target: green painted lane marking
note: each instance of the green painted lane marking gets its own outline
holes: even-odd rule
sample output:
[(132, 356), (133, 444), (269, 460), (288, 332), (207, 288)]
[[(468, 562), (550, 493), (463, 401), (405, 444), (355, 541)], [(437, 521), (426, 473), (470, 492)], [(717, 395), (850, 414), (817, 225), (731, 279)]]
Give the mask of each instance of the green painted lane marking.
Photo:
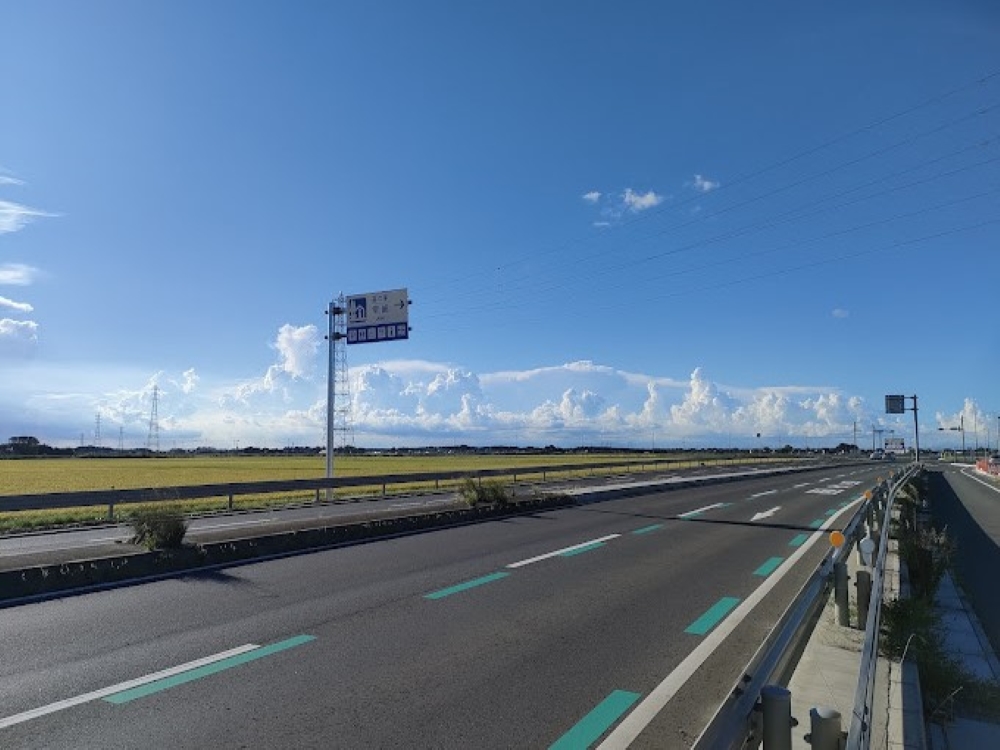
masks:
[(550, 746), (549, 750), (585, 750), (598, 740), (641, 696), (640, 694), (621, 690), (615, 690), (559, 739)]
[(833, 508), (827, 511), (823, 514), (827, 517), (831, 517), (838, 513), (840, 509), (836, 508)]
[(280, 642), (265, 646), (169, 677), (142, 685), (110, 695), (103, 699), (107, 702), (118, 705), (149, 696), (158, 692), (191, 682), (232, 668), (315, 640), (315, 636), (307, 635), (300, 635)]
[(771, 557), (761, 565), (758, 569), (754, 571), (754, 575), (766, 577), (772, 573), (785, 559), (781, 557)]
[(693, 623), (685, 629), (686, 633), (697, 635), (704, 635), (708, 632), (725, 617), (725, 615), (739, 603), (740, 599), (735, 597), (723, 597), (714, 605)]
[(663, 528), (664, 524), (659, 523), (637, 529), (632, 532), (633, 534), (638, 535), (650, 533), (657, 530)]
[(508, 572), (497, 572), (424, 595), (424, 598), (434, 600), (439, 599), (504, 578), (510, 575)]
[(820, 518), (814, 520), (809, 524), (811, 528), (815, 529), (821, 527), (825, 523), (826, 519), (824, 518)]
[(594, 542), (594, 543), (566, 551), (561, 553), (560, 556), (565, 557), (570, 557), (594, 550), (605, 546), (605, 542)]
[(789, 546), (797, 547), (803, 544), (809, 537), (806, 533), (801, 533), (795, 537), (789, 542)]

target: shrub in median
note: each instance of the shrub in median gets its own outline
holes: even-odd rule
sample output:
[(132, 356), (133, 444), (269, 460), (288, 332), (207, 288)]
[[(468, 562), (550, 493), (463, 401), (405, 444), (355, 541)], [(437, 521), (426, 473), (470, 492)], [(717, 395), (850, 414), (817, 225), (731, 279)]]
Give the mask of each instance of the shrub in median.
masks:
[(471, 478), (466, 478), (459, 490), (461, 496), (470, 507), (474, 507), (480, 504), (491, 504), (497, 507), (506, 506), (509, 500), (508, 492), (500, 480), (490, 480), (483, 482), (477, 482)]
[(189, 524), (179, 511), (164, 509), (144, 509), (136, 512), (132, 515), (130, 522), (134, 529), (135, 533), (131, 541), (135, 544), (144, 546), (150, 550), (175, 549), (181, 547)]

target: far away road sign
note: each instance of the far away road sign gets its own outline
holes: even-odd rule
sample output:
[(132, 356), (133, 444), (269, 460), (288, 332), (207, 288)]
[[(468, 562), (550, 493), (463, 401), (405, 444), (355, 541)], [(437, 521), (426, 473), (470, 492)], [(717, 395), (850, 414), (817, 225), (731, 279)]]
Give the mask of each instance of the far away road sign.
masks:
[(370, 343), (408, 339), (409, 330), (408, 321), (408, 310), (409, 304), (407, 288), (347, 296), (347, 312), (346, 343), (351, 344)]
[(903, 414), (905, 411), (905, 397), (902, 395), (885, 395), (886, 414)]

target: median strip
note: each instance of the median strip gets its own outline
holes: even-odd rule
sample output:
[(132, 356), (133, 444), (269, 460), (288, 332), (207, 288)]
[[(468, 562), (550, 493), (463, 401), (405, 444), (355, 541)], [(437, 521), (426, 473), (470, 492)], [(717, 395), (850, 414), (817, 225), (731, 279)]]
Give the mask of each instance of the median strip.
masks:
[(550, 746), (549, 750), (580, 750), (589, 747), (603, 735), (620, 717), (626, 713), (641, 696), (637, 693), (620, 690), (615, 690), (576, 724), (558, 740)]
[(727, 613), (731, 610), (739, 603), (740, 599), (735, 597), (723, 597), (714, 605), (693, 623), (686, 628), (684, 632), (695, 635), (704, 635), (708, 632), (725, 617)]
[(436, 600), (480, 586), (509, 576), (511, 574), (504, 572), (497, 572), (491, 574), (449, 587), (424, 595), (425, 599)]

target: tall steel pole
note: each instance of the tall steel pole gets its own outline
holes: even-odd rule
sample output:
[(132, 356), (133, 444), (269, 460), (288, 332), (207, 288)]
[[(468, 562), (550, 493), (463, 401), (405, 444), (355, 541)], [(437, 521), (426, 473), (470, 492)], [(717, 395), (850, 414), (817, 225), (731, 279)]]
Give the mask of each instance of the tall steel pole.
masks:
[(919, 464), (920, 458), (919, 433), (917, 395), (913, 395), (913, 402), (914, 425), (915, 431), (915, 462)]
[(326, 459), (326, 478), (331, 479), (334, 473), (334, 416), (335, 394), (335, 357), (334, 353), (335, 339), (334, 321), (336, 308), (334, 301), (330, 301), (327, 312), (328, 318), (328, 369), (327, 396)]

